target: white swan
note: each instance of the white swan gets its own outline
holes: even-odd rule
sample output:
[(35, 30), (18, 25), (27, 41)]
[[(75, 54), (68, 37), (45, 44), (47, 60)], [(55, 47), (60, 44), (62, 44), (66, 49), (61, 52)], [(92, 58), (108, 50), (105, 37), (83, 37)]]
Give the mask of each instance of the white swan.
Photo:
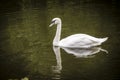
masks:
[(60, 18), (54, 18), (53, 20), (52, 18), (52, 23), (49, 25), (50, 27), (54, 25), (55, 24), (57, 24), (57, 29), (55, 37), (53, 41), (53, 45), (56, 46), (64, 47), (75, 48), (90, 48), (91, 47), (100, 45), (108, 39), (108, 37), (104, 38), (96, 38), (86, 34), (75, 34), (67, 37), (61, 40), (60, 39), (61, 33), (61, 29), (62, 23)]

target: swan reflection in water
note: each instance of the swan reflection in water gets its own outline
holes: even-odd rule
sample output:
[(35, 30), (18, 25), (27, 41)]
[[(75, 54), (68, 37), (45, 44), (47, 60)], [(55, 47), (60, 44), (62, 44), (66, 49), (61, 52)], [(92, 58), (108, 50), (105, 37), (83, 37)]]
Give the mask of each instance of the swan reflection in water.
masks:
[(61, 58), (60, 47), (57, 47), (53, 46), (53, 50), (55, 54), (56, 58), (57, 65), (56, 66), (52, 66), (52, 70), (54, 74), (53, 80), (54, 79), (60, 79), (60, 75), (62, 68), (62, 63)]
[[(67, 54), (72, 54), (78, 58), (89, 58), (94, 57), (95, 54), (101, 51), (106, 52), (104, 53), (108, 53), (108, 51), (99, 47), (83, 48), (65, 48), (61, 47), (61, 48), (65, 50), (65, 52), (69, 53)], [(53, 45), (53, 50), (55, 54), (56, 58), (57, 65), (56, 66), (52, 66), (52, 68), (54, 75), (54, 79), (60, 79), (60, 75), (62, 68), (62, 62), (61, 58), (60, 47), (58, 47), (54, 46)]]
[(79, 58), (87, 58), (94, 57), (94, 54), (99, 53), (97, 52), (104, 51), (102, 52), (108, 53), (108, 51), (104, 49), (103, 49), (100, 47), (92, 47), (90, 48), (61, 48), (63, 49), (69, 54), (73, 54), (75, 56)]

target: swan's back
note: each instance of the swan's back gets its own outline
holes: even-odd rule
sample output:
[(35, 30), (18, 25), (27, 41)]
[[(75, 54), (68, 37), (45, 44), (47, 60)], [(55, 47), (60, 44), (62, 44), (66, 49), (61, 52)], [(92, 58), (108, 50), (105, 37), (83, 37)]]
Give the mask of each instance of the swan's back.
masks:
[(93, 46), (102, 45), (100, 44), (108, 39), (106, 38), (96, 38), (86, 34), (75, 34), (70, 36), (69, 36), (61, 40), (58, 45), (62, 47), (67, 47), (80, 48), (88, 48)]

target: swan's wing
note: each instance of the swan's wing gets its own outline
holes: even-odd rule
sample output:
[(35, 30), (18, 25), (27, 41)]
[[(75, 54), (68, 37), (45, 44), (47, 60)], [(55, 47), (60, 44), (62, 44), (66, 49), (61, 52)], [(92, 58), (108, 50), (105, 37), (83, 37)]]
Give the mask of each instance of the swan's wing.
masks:
[(98, 42), (95, 41), (95, 40), (87, 38), (88, 37), (80, 37), (82, 38), (77, 38), (73, 40), (72, 39), (69, 43), (69, 45), (79, 47), (80, 46), (84, 47), (88, 47), (95, 46)]
[(85, 34), (76, 34), (74, 35), (68, 36), (68, 37), (61, 40), (59, 44), (59, 45), (69, 47), (89, 47), (98, 45), (99, 40), (97, 40), (99, 39)]

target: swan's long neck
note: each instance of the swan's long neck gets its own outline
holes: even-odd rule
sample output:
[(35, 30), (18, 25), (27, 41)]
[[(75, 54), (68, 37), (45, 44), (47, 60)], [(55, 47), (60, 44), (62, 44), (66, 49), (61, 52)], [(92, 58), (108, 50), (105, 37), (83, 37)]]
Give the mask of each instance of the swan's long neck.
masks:
[(53, 41), (53, 45), (58, 45), (59, 41), (60, 41), (61, 31), (61, 27), (62, 25), (60, 20), (60, 23), (57, 24), (57, 27), (56, 34)]

